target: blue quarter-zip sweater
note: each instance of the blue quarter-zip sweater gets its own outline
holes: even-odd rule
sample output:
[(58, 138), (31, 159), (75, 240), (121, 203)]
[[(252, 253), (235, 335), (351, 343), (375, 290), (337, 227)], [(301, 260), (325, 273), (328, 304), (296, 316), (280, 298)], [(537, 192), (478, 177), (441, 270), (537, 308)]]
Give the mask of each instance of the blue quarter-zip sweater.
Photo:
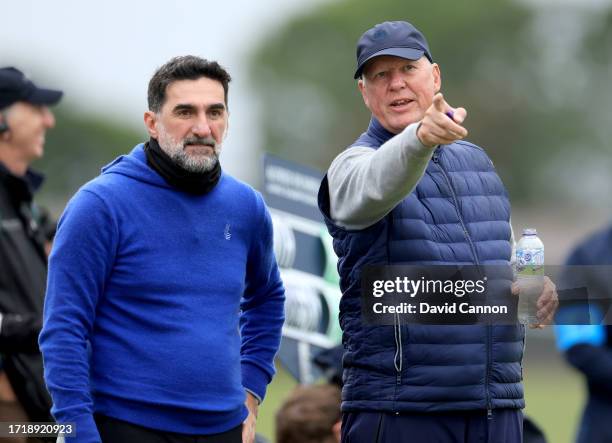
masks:
[(103, 169), (103, 174), (79, 189), (62, 215), (50, 261), (43, 330), (40, 337), (47, 385), (53, 399), (53, 414), (59, 422), (76, 422), (78, 442), (100, 442), (93, 416), (95, 412), (154, 429), (189, 434), (209, 434), (223, 432), (240, 424), (246, 418), (245, 388), (262, 398), (274, 372), (273, 359), (279, 345), (283, 318), (284, 291), (273, 253), (271, 219), (259, 193), (224, 173), (215, 188), (205, 195), (197, 196), (175, 190), (147, 165), (142, 145), (138, 145), (129, 155), (122, 156)]
[[(480, 410), (524, 407), (521, 366), (523, 350), (524, 330), (523, 326), (421, 325), (369, 326), (361, 318), (361, 273), (365, 266), (376, 264), (446, 265), (467, 264), (509, 265), (511, 250), (510, 206), (506, 191), (489, 158), (482, 149), (470, 143), (462, 141), (437, 148), (416, 188), (387, 215), (372, 226), (359, 230), (350, 230), (338, 226), (330, 216), (328, 182), (324, 177), (319, 194), (319, 205), (334, 241), (334, 248), (339, 258), (338, 266), (341, 282), (340, 320), (346, 352), (343, 359), (344, 381), (342, 409), (348, 411), (422, 412)], [(376, 149), (393, 136), (373, 117), (369, 128), (353, 145)]]

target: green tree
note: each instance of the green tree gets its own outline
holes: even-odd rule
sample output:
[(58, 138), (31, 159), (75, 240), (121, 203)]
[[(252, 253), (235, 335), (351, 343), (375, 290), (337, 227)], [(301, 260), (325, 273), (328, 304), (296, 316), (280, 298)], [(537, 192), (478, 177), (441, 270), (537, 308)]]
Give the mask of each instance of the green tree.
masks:
[[(495, 163), (514, 201), (533, 202), (556, 195), (557, 182), (549, 179), (564, 161), (563, 157), (554, 161), (559, 153), (592, 144), (594, 135), (583, 103), (570, 103), (557, 99), (565, 93), (567, 61), (556, 67), (549, 53), (564, 34), (572, 31), (556, 24), (554, 11), (539, 11), (514, 1), (469, 0), (458, 2), (443, 0), (416, 2), (345, 0), (326, 5), (289, 23), (276, 34), (265, 40), (252, 58), (252, 77), (263, 104), (262, 125), (265, 132), (265, 149), (288, 159), (326, 169), (334, 157), (366, 129), (369, 117), (352, 77), (355, 64), (355, 44), (360, 35), (371, 26), (386, 20), (406, 20), (412, 22), (426, 35), (435, 61), (440, 64), (442, 73), (442, 91), (450, 105), (467, 107), (469, 140), (485, 148)], [(597, 71), (594, 59), (584, 68), (591, 78), (609, 68), (609, 50), (598, 55), (605, 60)], [(572, 52), (592, 54), (593, 48), (578, 38)], [(602, 32), (610, 43), (610, 28), (602, 25), (590, 39), (601, 39)], [(585, 14), (582, 25), (588, 27), (595, 14)]]

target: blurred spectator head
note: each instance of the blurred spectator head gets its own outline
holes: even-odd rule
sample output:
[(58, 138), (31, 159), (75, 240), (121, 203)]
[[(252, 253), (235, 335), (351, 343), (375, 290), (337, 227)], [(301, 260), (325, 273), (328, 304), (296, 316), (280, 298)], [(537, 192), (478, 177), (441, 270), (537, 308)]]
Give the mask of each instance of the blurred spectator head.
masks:
[(13, 67), (0, 68), (0, 141), (2, 160), (10, 165), (27, 165), (36, 159), (42, 157), (45, 139), (46, 130), (55, 126), (55, 119), (48, 106), (57, 104), (63, 95), (61, 91), (42, 88), (37, 86), (20, 71)]
[(336, 443), (340, 442), (341, 413), (340, 408), (341, 399), (340, 390), (337, 386), (329, 384), (324, 385), (300, 386), (294, 390), (281, 406), (276, 415), (276, 443)]

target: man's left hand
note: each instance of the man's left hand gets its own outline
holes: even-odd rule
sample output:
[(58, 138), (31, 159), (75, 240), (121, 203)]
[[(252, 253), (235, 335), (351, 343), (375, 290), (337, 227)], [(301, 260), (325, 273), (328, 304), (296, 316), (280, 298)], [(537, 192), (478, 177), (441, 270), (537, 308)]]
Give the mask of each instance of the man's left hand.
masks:
[[(544, 276), (544, 282), (542, 292), (538, 298), (536, 306), (537, 308), (537, 314), (538, 324), (530, 324), (529, 327), (533, 329), (542, 329), (546, 326), (552, 324), (559, 304), (558, 297), (555, 284), (551, 281), (549, 277)], [(515, 295), (519, 295), (520, 290), (520, 286), (516, 281), (512, 286), (512, 293)]]
[(258, 411), (258, 399), (249, 392), (247, 392), (245, 404), (249, 412), (248, 416), (243, 423), (242, 432), (242, 443), (254, 443), (255, 439), (255, 435), (256, 423)]

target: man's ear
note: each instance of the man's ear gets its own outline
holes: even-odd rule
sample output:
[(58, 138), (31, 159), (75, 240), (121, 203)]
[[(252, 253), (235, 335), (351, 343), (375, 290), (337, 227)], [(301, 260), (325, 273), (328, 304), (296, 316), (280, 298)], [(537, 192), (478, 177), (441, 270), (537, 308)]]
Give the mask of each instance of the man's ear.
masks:
[(434, 89), (435, 93), (436, 93), (440, 92), (441, 88), (441, 72), (438, 64), (433, 62), (432, 67), (432, 72), (434, 80)]
[(144, 114), (144, 122), (148, 132), (151, 137), (157, 139), (158, 137), (157, 121), (158, 117), (157, 114), (152, 111), (146, 111)]
[(369, 101), (368, 101), (365, 89), (366, 88), (365, 81), (361, 77), (358, 81), (357, 85), (360, 92), (362, 96), (364, 103), (368, 109), (370, 109), (369, 105)]

